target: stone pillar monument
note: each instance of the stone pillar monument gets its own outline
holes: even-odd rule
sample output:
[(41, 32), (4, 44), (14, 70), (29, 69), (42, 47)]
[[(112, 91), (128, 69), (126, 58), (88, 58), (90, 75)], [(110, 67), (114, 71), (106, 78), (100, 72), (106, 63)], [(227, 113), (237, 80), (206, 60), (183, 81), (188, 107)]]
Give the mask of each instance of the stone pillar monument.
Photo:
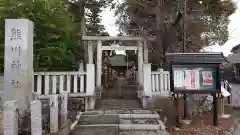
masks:
[(28, 108), (30, 105), (30, 101), (32, 100), (33, 80), (33, 26), (33, 22), (30, 21), (26, 19), (6, 19), (5, 24), (5, 47), (4, 70), (4, 101), (8, 101), (17, 100), (17, 108), (24, 110)]

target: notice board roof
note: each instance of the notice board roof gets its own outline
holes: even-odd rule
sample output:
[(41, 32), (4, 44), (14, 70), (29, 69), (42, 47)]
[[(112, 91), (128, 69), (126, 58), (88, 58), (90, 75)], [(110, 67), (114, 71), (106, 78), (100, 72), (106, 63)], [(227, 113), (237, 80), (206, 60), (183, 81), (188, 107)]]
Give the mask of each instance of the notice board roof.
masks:
[(195, 63), (212, 64), (221, 64), (224, 60), (225, 62), (225, 59), (223, 55), (223, 53), (166, 53), (166, 58), (168, 62), (179, 63)]

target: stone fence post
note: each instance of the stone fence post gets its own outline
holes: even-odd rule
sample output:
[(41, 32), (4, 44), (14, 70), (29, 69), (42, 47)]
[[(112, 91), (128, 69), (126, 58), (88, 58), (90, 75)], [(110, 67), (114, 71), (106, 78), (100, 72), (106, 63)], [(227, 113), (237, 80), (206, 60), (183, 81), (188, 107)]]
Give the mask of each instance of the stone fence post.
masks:
[(151, 81), (151, 64), (147, 63), (148, 64), (143, 64), (143, 85), (144, 95), (151, 98), (152, 96)]
[(49, 107), (50, 105), (50, 133), (54, 133), (58, 132), (58, 108), (59, 110), (58, 105), (58, 95), (51, 95), (50, 98)]
[(96, 90), (95, 83), (95, 65), (93, 64), (87, 64), (86, 67), (86, 96), (88, 97), (85, 97), (85, 110), (91, 110), (95, 108), (95, 88)]
[(41, 101), (39, 100), (35, 100), (33, 101), (32, 101), (30, 105), (31, 111), (31, 135), (42, 135), (42, 108)]
[(61, 100), (60, 98), (61, 102), (61, 106), (60, 115), (60, 119), (61, 125), (65, 124), (67, 121), (68, 109), (67, 111), (68, 101), (68, 92), (63, 92), (60, 94)]
[(152, 97), (152, 90), (151, 83), (152, 85), (151, 80), (151, 64), (147, 63), (145, 64), (143, 64), (143, 86), (144, 96), (142, 98), (142, 104), (144, 109), (148, 108), (149, 106), (149, 102)]
[(3, 130), (4, 135), (18, 135), (18, 118), (16, 108), (17, 110), (17, 100), (12, 100), (14, 101), (5, 101), (4, 104), (4, 119), (3, 117), (4, 132)]

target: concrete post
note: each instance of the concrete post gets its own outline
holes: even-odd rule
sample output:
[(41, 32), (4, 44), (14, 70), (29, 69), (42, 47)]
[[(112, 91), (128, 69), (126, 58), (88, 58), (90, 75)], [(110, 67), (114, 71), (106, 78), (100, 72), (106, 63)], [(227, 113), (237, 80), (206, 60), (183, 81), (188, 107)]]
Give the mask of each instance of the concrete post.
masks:
[(93, 46), (92, 41), (88, 41), (88, 64), (93, 64)]
[(39, 100), (35, 100), (33, 101), (32, 101), (30, 106), (31, 110), (31, 135), (42, 135), (43, 131), (42, 133), (42, 108), (41, 101)]
[(146, 97), (147, 96), (151, 98), (152, 96), (151, 81), (151, 64), (147, 63), (149, 64), (143, 64), (143, 89)]
[(60, 97), (61, 102), (60, 117), (60, 119), (61, 125), (65, 124), (67, 121), (68, 109), (67, 111), (68, 101), (68, 92), (62, 92), (60, 95), (61, 99)]
[(100, 88), (101, 90), (101, 81), (102, 67), (102, 41), (98, 40), (100, 41), (97, 41), (97, 62), (96, 77), (96, 85), (98, 89)]
[(86, 96), (87, 96), (89, 97), (85, 97), (85, 109), (91, 110), (95, 108), (95, 88), (96, 90), (94, 83), (95, 85), (95, 69), (94, 64), (87, 64), (87, 74), (86, 72), (87, 76), (86, 74), (87, 77), (86, 82), (87, 80), (86, 85)]
[(50, 133), (54, 133), (58, 132), (58, 95), (51, 95), (50, 98), (50, 103), (49, 101), (50, 105)]
[(80, 72), (84, 72), (84, 68), (83, 61), (81, 61), (79, 65), (79, 70)]
[(86, 67), (87, 67), (86, 70), (87, 68), (86, 73), (86, 96), (94, 96), (95, 88), (95, 84), (94, 86), (95, 82), (95, 71), (94, 64), (87, 64)]
[(117, 78), (117, 83), (116, 81), (117, 85), (117, 95), (118, 97), (122, 97), (123, 96), (122, 93), (122, 83), (124, 78), (122, 76)]
[(3, 118), (4, 132), (3, 130), (4, 135), (18, 135), (18, 118), (16, 110), (17, 108), (17, 101), (15, 100), (13, 101), (5, 101), (4, 104), (4, 118)]
[(146, 108), (150, 107), (149, 104), (149, 99), (153, 98), (152, 97), (152, 93), (151, 80), (151, 64), (147, 63), (148, 64), (143, 64), (143, 84), (144, 96), (142, 98), (142, 104), (144, 109), (148, 109)]
[(18, 108), (22, 110), (26, 110), (30, 105), (30, 101), (32, 100), (33, 80), (33, 22), (30, 21), (26, 19), (6, 19), (5, 24), (5, 51), (4, 74), (4, 101), (8, 101), (17, 100), (18, 102)]
[(142, 50), (143, 46), (142, 48), (142, 42), (140, 41), (138, 41), (138, 81), (141, 86), (143, 85), (143, 48)]
[(148, 49), (149, 51), (148, 47), (147, 40), (144, 40), (143, 44), (144, 42), (144, 52), (143, 50), (144, 54), (144, 63), (148, 63), (148, 51), (149, 53)]

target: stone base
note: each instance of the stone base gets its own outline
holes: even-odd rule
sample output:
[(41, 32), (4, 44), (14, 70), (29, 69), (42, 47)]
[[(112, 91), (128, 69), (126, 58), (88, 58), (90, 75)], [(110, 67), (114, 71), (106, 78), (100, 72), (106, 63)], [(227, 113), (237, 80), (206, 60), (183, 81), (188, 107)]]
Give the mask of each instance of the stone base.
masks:
[(178, 122), (180, 122), (180, 125), (188, 125), (192, 123), (192, 120), (182, 120), (182, 119)]
[(85, 97), (85, 110), (94, 110), (95, 108), (95, 104), (96, 100), (95, 97)]
[(113, 135), (122, 135), (125, 133), (131, 135), (160, 135), (158, 134), (164, 135), (168, 135), (169, 134), (165, 131), (165, 127), (166, 128), (164, 124), (160, 119), (159, 115), (155, 111), (149, 110), (141, 110), (135, 109), (137, 110), (129, 109), (123, 109), (119, 110), (115, 109), (109, 109), (107, 110), (98, 110), (88, 111), (80, 113), (79, 119), (75, 122), (73, 122), (77, 124), (76, 125), (71, 134), (74, 135), (106, 135), (104, 134)]
[(141, 101), (143, 109), (153, 109), (153, 100), (145, 96), (143, 96), (142, 98), (141, 96)]
[(227, 119), (231, 117), (232, 116), (228, 114), (224, 114), (218, 117), (221, 117), (219, 118)]

